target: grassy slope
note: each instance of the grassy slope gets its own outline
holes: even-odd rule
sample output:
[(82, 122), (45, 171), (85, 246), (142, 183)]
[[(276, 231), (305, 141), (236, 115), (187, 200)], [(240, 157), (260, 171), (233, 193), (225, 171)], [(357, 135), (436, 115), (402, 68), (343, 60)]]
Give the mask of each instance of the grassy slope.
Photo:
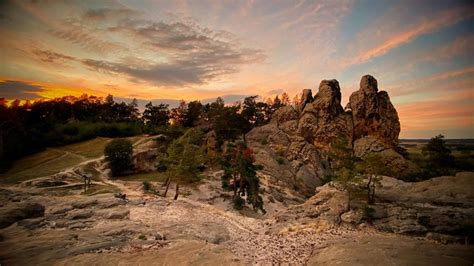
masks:
[[(26, 157), (16, 161), (10, 169), (4, 173), (0, 175), (0, 182), (9, 183), (14, 183), (24, 181), (30, 179), (51, 175), (90, 159), (97, 158), (103, 155), (103, 151), (106, 144), (111, 140), (108, 138), (96, 138), (96, 139), (55, 148), (49, 148), (44, 151)], [(140, 137), (130, 138), (133, 142), (139, 141)]]
[(162, 172), (158, 172), (154, 171), (156, 172), (143, 173), (130, 175), (121, 177), (117, 177), (116, 179), (118, 179), (126, 181), (147, 181), (160, 182), (164, 182), (167, 178), (167, 174)]

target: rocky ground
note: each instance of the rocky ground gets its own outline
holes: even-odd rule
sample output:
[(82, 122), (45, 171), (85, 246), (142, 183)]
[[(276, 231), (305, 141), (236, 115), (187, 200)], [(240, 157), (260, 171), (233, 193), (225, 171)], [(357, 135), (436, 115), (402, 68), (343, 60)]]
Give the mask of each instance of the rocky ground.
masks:
[[(287, 181), (296, 177), (308, 178), (305, 161), (287, 160), (280, 166), (274, 159), (274, 146), (268, 147), (249, 136), (258, 161), (266, 163), (266, 168), (259, 173), (266, 214), (257, 213), (247, 207), (238, 212), (232, 208), (231, 193), (221, 190), (221, 170), (208, 169), (201, 184), (192, 186), (180, 186), (179, 199), (173, 200), (176, 184), (172, 183), (166, 198), (143, 190), (142, 182), (110, 179), (103, 157), (81, 159), (79, 164), (62, 169), (59, 173), (0, 185), (0, 264), (5, 265), (115, 265), (119, 264), (160, 265), (242, 265), (257, 264), (266, 265), (283, 263), (318, 265), (378, 265), (382, 264), (409, 265), (425, 264), (442, 265), (471, 265), (474, 261), (472, 239), (474, 220), (474, 173), (467, 172), (416, 183), (407, 183), (385, 176), (376, 193), (376, 201), (369, 220), (363, 213), (363, 205), (354, 201), (354, 211), (346, 211), (347, 195), (329, 184), (317, 188), (310, 198), (304, 196), (309, 190)], [(142, 171), (155, 165), (157, 154), (154, 136), (137, 138), (134, 145), (136, 163)], [(85, 193), (81, 175), (86, 172), (93, 175), (90, 189)], [(151, 182), (153, 189), (163, 195), (165, 189), (160, 182)], [(126, 199), (116, 197), (116, 193), (126, 194)], [(296, 173), (292, 170), (293, 165), (299, 169)]]
[[(270, 201), (271, 191), (266, 185), (265, 205), (268, 210), (267, 215), (257, 214), (248, 208), (238, 212), (232, 209), (228, 197), (219, 188), (219, 172), (209, 172), (206, 182), (196, 187), (184, 187), (178, 200), (173, 200), (174, 191), (172, 186), (167, 198), (144, 193), (140, 183), (105, 179), (101, 181), (94, 181), (95, 185), (113, 186), (127, 194), (127, 200), (116, 198), (111, 192), (85, 196), (80, 185), (61, 194), (57, 193), (65, 184), (57, 183), (36, 187), (23, 184), (5, 187), (0, 190), (2, 206), (0, 216), (0, 260), (3, 265), (99, 264), (114, 265), (121, 263), (171, 265), (204, 265), (227, 264), (234, 265), (291, 263), (316, 265), (327, 264), (359, 265), (376, 264), (408, 264), (471, 265), (474, 260), (472, 245), (463, 245), (457, 237), (449, 238), (441, 228), (436, 229), (436, 223), (452, 227), (473, 221), (473, 202), (472, 182), (474, 173), (462, 173), (455, 177), (444, 177), (409, 185), (391, 178), (385, 178), (379, 195), (380, 207), (386, 212), (373, 221), (372, 225), (365, 222), (355, 214), (343, 213), (345, 199), (343, 193), (327, 185), (319, 188), (317, 194), (303, 204), (287, 204), (276, 200)], [(413, 215), (412, 211), (419, 212), (423, 206), (424, 216), (431, 215), (430, 223)], [(415, 238), (392, 233), (424, 233)], [(441, 208), (430, 212), (431, 205)], [(161, 184), (154, 184), (157, 190), (162, 190)], [(288, 202), (292, 202), (293, 196), (288, 194)], [(401, 195), (396, 201), (392, 195)], [(72, 180), (67, 186), (74, 187)]]

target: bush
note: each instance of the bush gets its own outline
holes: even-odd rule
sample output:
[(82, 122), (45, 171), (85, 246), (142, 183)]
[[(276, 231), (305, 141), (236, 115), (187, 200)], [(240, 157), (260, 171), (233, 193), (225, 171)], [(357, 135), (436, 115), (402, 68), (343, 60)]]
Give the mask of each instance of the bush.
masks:
[(79, 130), (77, 126), (75, 125), (68, 125), (64, 127), (62, 131), (64, 133), (62, 134), (69, 135), (77, 135), (79, 132)]
[(157, 171), (160, 172), (166, 172), (168, 169), (168, 167), (165, 161), (163, 160), (161, 160), (157, 163), (159, 164), (155, 167), (157, 167)]
[(375, 212), (375, 209), (374, 209), (368, 205), (365, 205), (363, 209), (362, 208), (363, 219), (369, 222), (371, 222), (373, 220)]
[(128, 137), (138, 135), (142, 133), (140, 123), (112, 122), (108, 123), (102, 122), (93, 122), (83, 121), (81, 122), (75, 122), (57, 125), (45, 135), (45, 143), (49, 146), (56, 146), (69, 144), (87, 140), (97, 137), (108, 137), (112, 138), (121, 137)]
[(238, 210), (242, 210), (245, 204), (245, 200), (241, 197), (239, 196), (241, 195), (236, 195), (234, 199), (233, 200), (233, 205), (234, 209)]
[(280, 165), (284, 164), (285, 160), (284, 162), (284, 158), (280, 157), (278, 157), (274, 160), (276, 160), (279, 165)]
[(422, 149), (422, 153), (427, 159), (433, 167), (449, 167), (453, 166), (454, 158), (451, 154), (451, 150), (446, 147), (446, 143), (443, 135), (439, 135), (430, 139), (427, 145)]
[(150, 191), (152, 187), (150, 183), (147, 181), (143, 181), (143, 190), (146, 192)]
[(108, 160), (112, 172), (112, 176), (117, 176), (125, 174), (131, 172), (132, 164), (133, 147), (131, 141), (124, 139), (115, 139), (110, 142), (105, 148), (104, 154), (107, 162)]
[(145, 129), (145, 133), (153, 135), (163, 135), (167, 137), (166, 141), (171, 141), (180, 137), (185, 133), (187, 129), (183, 127), (179, 126), (160, 126), (156, 127), (146, 127)]

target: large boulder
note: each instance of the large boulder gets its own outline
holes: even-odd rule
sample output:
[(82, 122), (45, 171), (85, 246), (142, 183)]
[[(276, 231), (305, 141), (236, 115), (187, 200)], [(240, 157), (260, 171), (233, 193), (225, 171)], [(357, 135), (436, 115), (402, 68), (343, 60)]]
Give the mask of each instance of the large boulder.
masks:
[(284, 123), (285, 122), (298, 119), (298, 114), (296, 110), (291, 106), (284, 106), (275, 111), (275, 112), (272, 116), (272, 121), (270, 121), (276, 123), (279, 125)]
[(18, 204), (12, 204), (4, 206), (0, 209), (0, 228), (4, 228), (9, 226), (14, 223), (20, 221), (24, 219), (41, 217), (44, 216), (45, 208), (43, 205), (36, 203), (20, 203)]
[(132, 162), (134, 167), (134, 172), (146, 172), (155, 171), (157, 168), (160, 153), (159, 152), (158, 142), (154, 138), (149, 138), (135, 146), (132, 158)]

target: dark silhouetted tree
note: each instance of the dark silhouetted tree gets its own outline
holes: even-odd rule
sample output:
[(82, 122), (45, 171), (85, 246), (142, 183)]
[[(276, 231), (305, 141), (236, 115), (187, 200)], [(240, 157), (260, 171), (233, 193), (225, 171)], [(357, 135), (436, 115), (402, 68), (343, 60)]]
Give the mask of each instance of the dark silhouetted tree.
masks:
[(446, 143), (443, 135), (439, 135), (430, 139), (430, 140), (426, 146), (422, 148), (422, 153), (427, 159), (431, 166), (438, 167), (448, 167), (453, 166), (454, 158), (451, 154), (451, 150), (446, 147)]
[[(223, 188), (232, 189), (234, 190), (234, 207), (240, 209), (243, 204), (242, 197), (246, 197), (247, 203), (251, 205), (255, 211), (261, 210), (264, 214), (266, 212), (263, 207), (263, 199), (260, 194), (259, 179), (257, 175), (257, 171), (263, 168), (255, 163), (255, 159), (252, 150), (246, 146), (244, 142), (240, 141), (236, 143), (229, 143), (229, 144), (221, 162), (224, 170), (224, 174), (222, 178), (222, 182)], [(232, 185), (229, 184), (232, 179)]]
[(154, 106), (150, 101), (147, 105), (146, 103), (145, 109), (143, 113), (142, 118), (146, 125), (153, 126), (164, 126), (169, 124), (170, 114), (170, 112), (167, 104), (160, 104), (156, 106)]
[(196, 126), (200, 119), (201, 119), (203, 108), (203, 106), (200, 101), (192, 101), (187, 104), (187, 108), (183, 116), (183, 126), (187, 127), (191, 127)]
[(104, 152), (106, 161), (109, 163), (111, 171), (113, 176), (117, 176), (121, 175), (126, 174), (132, 171), (132, 167), (133, 167), (132, 163), (133, 147), (131, 141), (124, 139), (115, 139), (106, 145)]

